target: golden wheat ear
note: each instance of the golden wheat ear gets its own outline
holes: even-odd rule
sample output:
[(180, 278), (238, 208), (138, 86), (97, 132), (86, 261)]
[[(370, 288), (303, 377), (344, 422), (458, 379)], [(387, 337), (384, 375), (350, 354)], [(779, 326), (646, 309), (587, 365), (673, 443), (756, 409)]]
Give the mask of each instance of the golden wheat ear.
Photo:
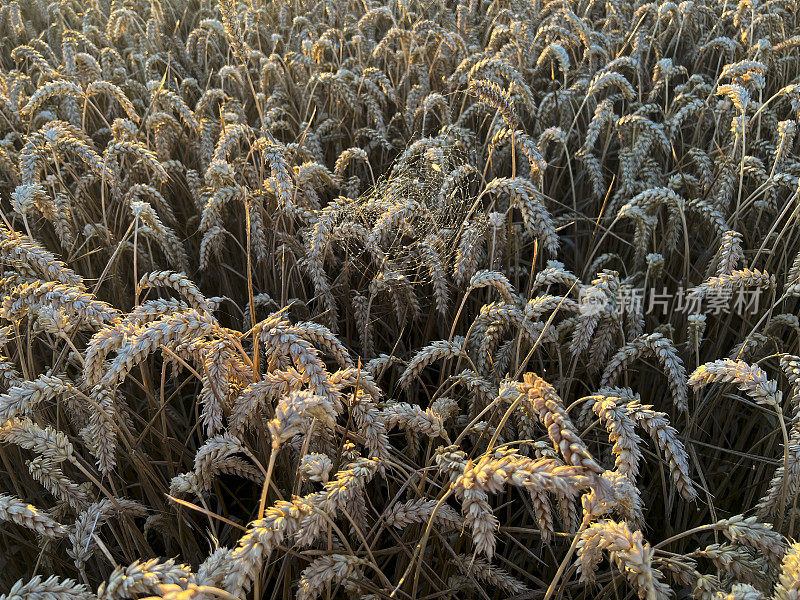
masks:
[(652, 600), (669, 598), (671, 594), (669, 587), (662, 582), (663, 574), (652, 566), (653, 550), (644, 540), (641, 531), (631, 532), (626, 524), (606, 520), (591, 525), (581, 533), (577, 551), (577, 565), (583, 580), (589, 582), (594, 581), (594, 573), (598, 564), (602, 559), (602, 550), (607, 551), (620, 570), (625, 573), (632, 585), (636, 587), (641, 597)]

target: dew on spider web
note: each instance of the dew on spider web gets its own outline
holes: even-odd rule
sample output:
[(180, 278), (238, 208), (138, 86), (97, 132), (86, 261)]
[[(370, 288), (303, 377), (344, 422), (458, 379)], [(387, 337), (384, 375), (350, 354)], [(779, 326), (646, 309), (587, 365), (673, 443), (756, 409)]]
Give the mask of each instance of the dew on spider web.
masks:
[[(402, 218), (381, 236), (381, 248), (387, 260), (381, 267), (406, 277), (413, 277), (415, 282), (424, 282), (430, 276), (422, 265), (418, 244), (434, 242), (444, 262), (454, 253), (458, 236), (475, 201), (469, 190), (470, 179), (465, 179), (442, 194), (448, 176), (467, 163), (465, 155), (453, 147), (435, 145), (401, 157), (387, 175), (378, 181), (376, 185), (346, 207), (340, 215), (341, 222), (357, 223), (376, 236), (383, 220), (393, 211), (402, 211)], [(347, 237), (338, 242), (346, 247), (349, 257), (357, 264), (362, 257), (362, 273), (368, 269), (373, 258), (356, 239)]]

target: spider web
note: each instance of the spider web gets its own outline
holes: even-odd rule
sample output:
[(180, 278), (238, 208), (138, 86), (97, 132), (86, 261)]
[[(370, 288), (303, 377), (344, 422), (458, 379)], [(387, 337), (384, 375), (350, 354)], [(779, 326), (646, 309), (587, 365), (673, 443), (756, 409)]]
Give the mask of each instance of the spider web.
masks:
[[(456, 247), (457, 238), (474, 202), (468, 191), (470, 179), (465, 178), (445, 195), (441, 193), (448, 175), (467, 163), (464, 153), (435, 139), (436, 145), (432, 144), (397, 161), (393, 167), (374, 187), (363, 194), (342, 212), (342, 221), (355, 222), (372, 231), (387, 212), (405, 205), (414, 207), (404, 219), (401, 226), (395, 228), (381, 246), (393, 271), (406, 276), (419, 275), (416, 280), (427, 278), (427, 269), (420, 269), (421, 261), (417, 246), (434, 236), (443, 262), (447, 264)], [(365, 255), (363, 247), (353, 239), (339, 241), (353, 258)], [(366, 271), (368, 264), (361, 267)]]

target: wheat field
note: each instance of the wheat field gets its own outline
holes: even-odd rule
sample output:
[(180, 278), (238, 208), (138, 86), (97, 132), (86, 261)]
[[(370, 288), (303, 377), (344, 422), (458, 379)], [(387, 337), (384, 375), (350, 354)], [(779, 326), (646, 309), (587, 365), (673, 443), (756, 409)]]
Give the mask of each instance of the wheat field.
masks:
[(612, 600), (793, 600), (800, 596), (800, 397), (800, 5), (789, 0), (636, 0), (342, 0), (10, 0), (0, 13), (0, 600), (289, 600)]

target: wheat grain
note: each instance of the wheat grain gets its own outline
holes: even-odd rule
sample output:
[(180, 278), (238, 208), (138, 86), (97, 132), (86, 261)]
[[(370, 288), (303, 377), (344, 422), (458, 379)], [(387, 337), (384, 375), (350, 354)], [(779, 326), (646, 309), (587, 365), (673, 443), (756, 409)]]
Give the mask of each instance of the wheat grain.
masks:
[(185, 584), (189, 581), (190, 573), (189, 568), (183, 565), (176, 564), (173, 560), (160, 561), (156, 558), (146, 561), (136, 561), (126, 567), (116, 567), (114, 571), (98, 590), (97, 599), (110, 600), (129, 598), (139, 594), (148, 593), (157, 593), (161, 584)]
[(46, 514), (35, 507), (7, 494), (0, 494), (0, 519), (18, 524), (46, 537), (51, 538), (59, 537), (65, 535), (66, 531), (65, 527), (55, 521)]
[(644, 540), (640, 531), (631, 532), (625, 524), (606, 520), (591, 525), (581, 533), (578, 549), (578, 565), (583, 581), (592, 581), (597, 564), (601, 559), (601, 550), (608, 551), (612, 559), (636, 588), (640, 598), (650, 600), (669, 597), (669, 590), (661, 580), (663, 576), (658, 570), (652, 567), (652, 549)]
[(61, 579), (54, 575), (44, 579), (39, 574), (24, 582), (20, 579), (11, 588), (8, 593), (1, 596), (2, 600), (15, 600), (19, 599), (42, 600), (53, 598), (58, 598), (64, 600), (90, 600), (95, 597), (87, 587), (70, 579)]
[(736, 383), (741, 390), (747, 392), (756, 402), (779, 408), (781, 402), (781, 392), (777, 390), (777, 382), (767, 379), (766, 373), (758, 366), (748, 364), (743, 361), (736, 361), (729, 359), (722, 359), (698, 367), (687, 382), (691, 388), (697, 389), (714, 382), (729, 383)]

